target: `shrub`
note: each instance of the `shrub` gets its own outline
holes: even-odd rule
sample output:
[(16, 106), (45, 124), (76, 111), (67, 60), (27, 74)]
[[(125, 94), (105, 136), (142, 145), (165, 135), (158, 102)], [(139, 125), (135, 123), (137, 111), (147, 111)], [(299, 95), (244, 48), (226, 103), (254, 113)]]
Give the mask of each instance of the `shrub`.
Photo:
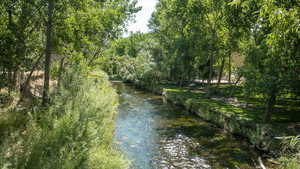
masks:
[(107, 76), (103, 73), (94, 73), (90, 75), (79, 70), (73, 69), (65, 74), (61, 86), (53, 97), (54, 98), (50, 107), (46, 109), (36, 108), (32, 109), (33, 111), (27, 113), (29, 118), (25, 126), (10, 132), (6, 137), (1, 146), (0, 153), (0, 164), (1, 168), (9, 169), (13, 168), (20, 169), (73, 169), (78, 168), (82, 169), (86, 168), (99, 169), (122, 169), (126, 168), (127, 162), (123, 159), (121, 154), (112, 148), (112, 143), (114, 128), (115, 114), (118, 103), (116, 92), (110, 86)]

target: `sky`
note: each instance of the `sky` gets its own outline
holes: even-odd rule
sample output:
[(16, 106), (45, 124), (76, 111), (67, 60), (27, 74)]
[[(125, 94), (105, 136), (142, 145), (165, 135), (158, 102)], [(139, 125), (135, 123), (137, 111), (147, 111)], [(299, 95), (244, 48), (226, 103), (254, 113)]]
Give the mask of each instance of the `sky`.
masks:
[(128, 31), (136, 32), (139, 31), (143, 33), (145, 33), (149, 32), (148, 26), (148, 22), (151, 17), (151, 14), (154, 12), (156, 3), (159, 1), (157, 0), (138, 0), (138, 2), (137, 6), (141, 6), (142, 7), (141, 11), (139, 11), (136, 15), (136, 19), (135, 17), (136, 22), (134, 23), (129, 23), (129, 26), (127, 27)]

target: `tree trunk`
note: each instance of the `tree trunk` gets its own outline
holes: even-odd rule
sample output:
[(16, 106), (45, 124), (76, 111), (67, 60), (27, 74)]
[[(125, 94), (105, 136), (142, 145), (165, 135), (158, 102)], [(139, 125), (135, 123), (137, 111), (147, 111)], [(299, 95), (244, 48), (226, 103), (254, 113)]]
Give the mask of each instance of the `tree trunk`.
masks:
[(58, 75), (58, 81), (57, 85), (60, 89), (62, 77), (62, 73), (64, 68), (64, 63), (65, 57), (61, 59), (60, 64)]
[(36, 61), (29, 74), (26, 78), (25, 82), (22, 84), (21, 85), (20, 89), (21, 91), (21, 95), (22, 93), (22, 92), (28, 90), (28, 88), (32, 75), (34, 71), (38, 65), (40, 61), (43, 56), (42, 54)]
[[(242, 78), (242, 74), (240, 74), (238, 78), (234, 84), (234, 87), (233, 85), (229, 95), (229, 98), (231, 98), (235, 91), (237, 85), (241, 79)], [(247, 96), (249, 96), (248, 94)]]
[(18, 34), (19, 34), (17, 39), (18, 39), (16, 43), (17, 46), (16, 51), (17, 49), (16, 53), (17, 59), (18, 59), (17, 64), (15, 67), (15, 78), (16, 80), (15, 85), (15, 89), (21, 90), (20, 89), (22, 81), (20, 79), (21, 74), (22, 70), (22, 66), (21, 64), (22, 60), (25, 60), (26, 56), (26, 47), (25, 36), (25, 32), (24, 34), (25, 29), (23, 26), (21, 29), (20, 27)]
[(213, 52), (210, 56), (210, 60), (209, 71), (209, 76), (207, 84), (207, 97), (210, 97), (211, 93), (211, 82), (213, 74), (213, 64), (214, 58), (213, 54), (214, 56)]
[(232, 71), (231, 73), (232, 69), (231, 71), (232, 65), (231, 61), (232, 63), (231, 59), (232, 61), (231, 56), (231, 52), (229, 55), (229, 70), (228, 79), (228, 83), (231, 84), (231, 77)]
[(277, 98), (276, 92), (272, 92), (270, 96), (269, 96), (267, 100), (266, 105), (265, 113), (264, 122), (269, 123), (271, 121), (273, 112), (274, 111), (274, 107), (276, 103), (276, 96)]
[[(13, 89), (14, 91), (14, 79), (15, 73), (14, 68), (15, 64), (13, 62), (9, 63), (11, 64), (8, 70), (7, 78), (8, 84), (7, 82), (8, 88), (9, 96), (11, 92)], [(13, 34), (14, 32), (14, 28), (15, 26), (13, 20), (12, 13), (13, 15), (12, 9), (9, 5), (7, 9), (8, 19), (8, 28)], [(16, 42), (12, 42), (14, 43)], [(16, 44), (12, 44), (14, 45)]]
[(92, 57), (88, 62), (88, 66), (92, 66), (92, 65), (94, 61), (95, 60), (96, 60), (98, 55), (102, 52), (102, 48), (100, 46), (96, 51)]
[(27, 21), (28, 14), (28, 10), (25, 3), (21, 7), (21, 14), (20, 18), (17, 22), (17, 26), (16, 24), (17, 29), (15, 33), (17, 37), (16, 44), (16, 52), (17, 62), (15, 68), (15, 77), (16, 81), (15, 88), (16, 89), (20, 90), (22, 81), (20, 79), (20, 75), (22, 71), (22, 60), (25, 60), (26, 54), (26, 37), (25, 33)]
[(221, 80), (223, 73), (225, 62), (224, 56), (222, 59), (222, 62), (220, 70), (218, 79), (218, 83), (217, 85), (219, 88), (219, 86), (221, 82)]
[(12, 73), (11, 69), (8, 69), (7, 75), (7, 79), (8, 83), (7, 82), (8, 92), (10, 96), (12, 91), (11, 90), (12, 77)]
[(42, 104), (45, 106), (49, 104), (50, 100), (49, 96), (50, 80), (50, 73), (51, 63), (52, 45), (52, 40), (53, 26), (53, 22), (54, 4), (54, 0), (48, 0), (48, 13), (47, 15), (48, 19), (46, 23), (46, 45), (45, 54), (44, 73), (44, 86)]
[(14, 76), (14, 85), (13, 83), (14, 90), (20, 90), (22, 81), (21, 80), (21, 71), (22, 73), (21, 65), (22, 67), (21, 62), (23, 60), (25, 60), (26, 54), (26, 47), (25, 43), (24, 32), (23, 30), (18, 30), (20, 31), (17, 39), (18, 39), (16, 43), (17, 47), (16, 49), (17, 65), (15, 65)]
[(12, 87), (11, 85), (13, 91), (16, 91), (18, 87), (18, 81), (19, 83), (18, 79), (19, 69), (18, 71), (18, 66), (17, 66), (14, 68), (12, 80), (12, 85), (11, 83)]
[(28, 15), (26, 9), (26, 5), (23, 4), (21, 7), (21, 15), (19, 19), (15, 22), (14, 23), (13, 16), (13, 12), (10, 6), (7, 10), (8, 16), (8, 29), (14, 34), (16, 39), (14, 42), (14, 44), (16, 47), (15, 55), (17, 60), (13, 63), (12, 64), (13, 75), (10, 86), (12, 90), (15, 90), (20, 89), (21, 83), (20, 77), (21, 69), (21, 61), (25, 59), (26, 53), (25, 32), (26, 26), (26, 22)]

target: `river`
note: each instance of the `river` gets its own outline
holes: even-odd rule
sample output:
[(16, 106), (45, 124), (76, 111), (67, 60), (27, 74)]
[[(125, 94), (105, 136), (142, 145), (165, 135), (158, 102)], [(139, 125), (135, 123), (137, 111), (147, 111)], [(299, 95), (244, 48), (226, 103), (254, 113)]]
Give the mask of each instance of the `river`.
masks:
[(243, 169), (251, 169), (256, 168), (258, 156), (257, 152), (249, 146), (247, 142), (225, 133), (220, 129), (209, 123), (204, 121), (180, 107), (170, 104), (164, 103), (162, 97), (141, 91), (120, 82), (114, 82), (114, 86), (118, 91), (120, 98), (119, 113), (117, 118), (115, 136), (115, 143), (131, 162), (131, 169), (228, 169), (240, 168)]

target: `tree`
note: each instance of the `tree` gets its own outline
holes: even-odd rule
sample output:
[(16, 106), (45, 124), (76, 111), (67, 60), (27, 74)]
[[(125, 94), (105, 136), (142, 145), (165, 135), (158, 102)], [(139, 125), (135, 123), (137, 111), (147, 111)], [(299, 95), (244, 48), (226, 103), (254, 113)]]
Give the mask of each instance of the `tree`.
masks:
[(45, 105), (49, 104), (49, 97), (50, 79), (50, 73), (51, 59), (53, 44), (53, 18), (55, 7), (55, 0), (48, 0), (48, 4), (47, 2), (48, 8), (47, 14), (46, 31), (46, 42), (45, 57), (44, 76), (44, 82), (43, 99), (43, 103), (41, 104)]
[(296, 59), (298, 51), (297, 47), (299, 43), (299, 31), (297, 31), (298, 20), (294, 18), (298, 15), (298, 4), (295, 2), (278, 2), (270, 0), (258, 1), (250, 0), (243, 2), (234, 2), (234, 6), (239, 9), (240, 16), (239, 20), (244, 20), (245, 24), (237, 24), (233, 23), (232, 27), (240, 28), (243, 30), (243, 34), (240, 38), (241, 42), (241, 48), (243, 53), (246, 57), (245, 73), (247, 89), (262, 95), (265, 101), (265, 110), (264, 119), (266, 122), (270, 122), (277, 98), (285, 92), (293, 92), (290, 85), (292, 81), (299, 81), (299, 77), (295, 74), (297, 71), (297, 62), (300, 63)]
[[(44, 78), (43, 105), (47, 105), (49, 102), (50, 79), (55, 79), (56, 77), (55, 71), (59, 70), (58, 74), (67, 69), (66, 66), (71, 66), (75, 64), (83, 64), (93, 68), (99, 60), (99, 57), (103, 55), (103, 51), (110, 45), (110, 42), (120, 36), (127, 21), (131, 19), (133, 13), (137, 12), (140, 8), (135, 7), (137, 1), (124, 1), (120, 0), (114, 1), (105, 1), (89, 0), (84, 2), (77, 0), (60, 0), (62, 1), (50, 0), (44, 1), (20, 0), (16, 1), (12, 0), (2, 0), (0, 4), (1, 13), (0, 18), (1, 25), (0, 36), (0, 42), (1, 46), (0, 59), (1, 76), (5, 77), (9, 83), (3, 85), (1, 84), (1, 88), (4, 87), (14, 88), (14, 84), (21, 86), (21, 90), (27, 90), (31, 75), (33, 71), (37, 70), (40, 66), (39, 62), (32, 64), (30, 63), (38, 61), (41, 55), (44, 55)], [(26, 79), (18, 80), (27, 71), (31, 72)], [(55, 75), (50, 78), (50, 74)]]

